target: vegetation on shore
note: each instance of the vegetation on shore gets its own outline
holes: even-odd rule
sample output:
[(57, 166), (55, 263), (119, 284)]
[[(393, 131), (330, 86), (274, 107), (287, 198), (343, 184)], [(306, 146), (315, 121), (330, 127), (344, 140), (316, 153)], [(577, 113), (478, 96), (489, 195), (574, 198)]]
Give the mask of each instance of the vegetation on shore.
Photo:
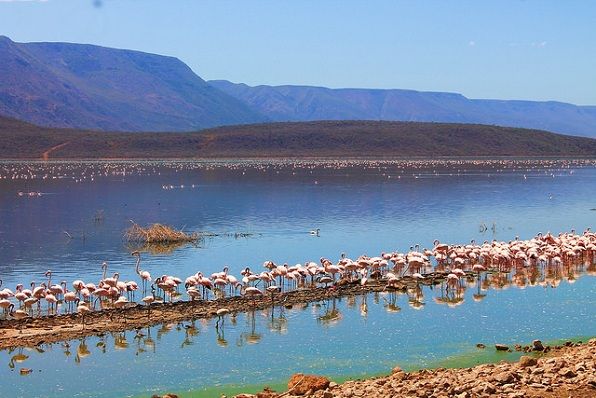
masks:
[(222, 127), (187, 133), (126, 133), (44, 128), (15, 120), (0, 117), (0, 159), (77, 159), (134, 158), (138, 159), (193, 158), (302, 157), (358, 157), (381, 158), (385, 157), (488, 156), (596, 156), (596, 139), (561, 135), (543, 131), (483, 125), (438, 123), (363, 121), (333, 121), (260, 124)]

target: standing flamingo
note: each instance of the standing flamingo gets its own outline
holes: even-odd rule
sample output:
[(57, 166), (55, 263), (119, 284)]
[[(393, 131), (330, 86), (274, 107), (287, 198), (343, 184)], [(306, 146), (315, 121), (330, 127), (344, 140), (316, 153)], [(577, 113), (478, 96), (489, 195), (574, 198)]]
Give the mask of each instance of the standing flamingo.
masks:
[(136, 273), (140, 276), (142, 280), (143, 290), (143, 294), (145, 294), (147, 286), (147, 282), (151, 282), (151, 276), (149, 272), (148, 271), (140, 270), (140, 262), (141, 260), (139, 251), (135, 251), (131, 253), (132, 256), (136, 256), (137, 257), (136, 264), (135, 269), (136, 267)]

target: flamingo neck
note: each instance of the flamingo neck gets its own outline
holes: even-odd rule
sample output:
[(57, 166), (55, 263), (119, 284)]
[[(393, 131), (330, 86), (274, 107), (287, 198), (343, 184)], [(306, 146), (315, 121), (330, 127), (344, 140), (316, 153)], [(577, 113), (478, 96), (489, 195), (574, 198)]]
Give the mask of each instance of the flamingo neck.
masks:
[(140, 253), (136, 252), (135, 253), (134, 255), (137, 257), (135, 268), (137, 274), (140, 275)]

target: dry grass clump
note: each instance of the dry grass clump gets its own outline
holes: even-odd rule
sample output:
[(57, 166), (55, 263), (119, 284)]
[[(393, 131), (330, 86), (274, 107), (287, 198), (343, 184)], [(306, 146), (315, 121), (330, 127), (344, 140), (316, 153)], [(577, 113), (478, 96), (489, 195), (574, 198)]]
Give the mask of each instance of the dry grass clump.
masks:
[(167, 255), (171, 254), (178, 249), (183, 247), (189, 244), (197, 244), (194, 242), (188, 242), (179, 242), (157, 243), (152, 243), (130, 242), (126, 249), (130, 252), (138, 251), (148, 253), (152, 255)]
[(133, 225), (126, 231), (125, 236), (128, 241), (149, 244), (164, 244), (188, 242), (194, 242), (199, 239), (199, 235), (195, 233), (188, 234), (180, 230), (176, 230), (169, 226), (157, 223), (144, 228), (131, 221)]

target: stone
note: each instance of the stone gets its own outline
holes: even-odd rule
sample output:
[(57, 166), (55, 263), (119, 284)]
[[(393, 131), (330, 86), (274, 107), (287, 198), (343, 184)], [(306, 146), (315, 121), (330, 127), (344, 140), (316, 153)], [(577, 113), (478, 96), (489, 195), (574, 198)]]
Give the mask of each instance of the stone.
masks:
[(392, 370), (392, 374), (403, 372), (403, 371), (399, 366), (395, 366)]
[(533, 340), (532, 344), (533, 346), (533, 350), (536, 351), (544, 351), (544, 347), (541, 341), (539, 340)]
[(502, 344), (495, 344), (495, 347), (497, 351), (508, 351), (509, 349), (510, 348), (506, 345)]
[(537, 359), (532, 357), (526, 356), (522, 356), (519, 361), (519, 363), (520, 367), (524, 368), (526, 367), (533, 366), (537, 365)]
[(480, 349), (482, 349), (486, 348), (486, 345), (481, 343), (477, 343), (479, 344), (476, 344), (476, 347)]
[(505, 371), (506, 372), (499, 373), (494, 376), (492, 379), (501, 384), (505, 384), (513, 382), (515, 379), (513, 375), (509, 372)]
[(323, 398), (333, 398), (333, 393), (329, 391), (325, 391), (323, 394)]
[(232, 398), (257, 398), (257, 395), (251, 394), (244, 393), (236, 395)]
[(288, 383), (288, 388), (290, 392), (294, 395), (304, 395), (309, 391), (313, 391), (312, 392), (326, 389), (330, 385), (330, 380), (326, 377), (314, 375), (307, 375), (300, 373), (292, 375)]
[(578, 375), (571, 369), (564, 369), (559, 372), (559, 373), (561, 376), (569, 378), (575, 377)]
[(259, 398), (274, 398), (278, 396), (278, 394), (268, 386), (265, 386), (262, 392), (257, 393), (256, 397)]
[(496, 388), (494, 385), (490, 383), (486, 383), (484, 386), (484, 392), (488, 394), (493, 394), (496, 392)]

